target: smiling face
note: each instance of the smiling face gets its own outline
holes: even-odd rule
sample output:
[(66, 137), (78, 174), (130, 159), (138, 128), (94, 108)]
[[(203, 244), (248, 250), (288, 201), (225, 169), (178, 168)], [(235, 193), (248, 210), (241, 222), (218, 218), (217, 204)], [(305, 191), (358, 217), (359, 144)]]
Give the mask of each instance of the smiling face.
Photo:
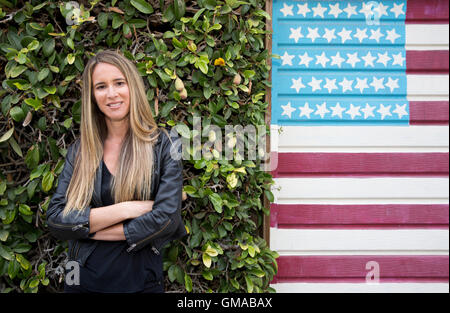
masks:
[(130, 107), (130, 94), (127, 82), (121, 71), (114, 65), (107, 63), (100, 63), (96, 65), (92, 74), (93, 90), (94, 95), (98, 108), (105, 114), (105, 118), (114, 121), (119, 121), (123, 120), (128, 116)]

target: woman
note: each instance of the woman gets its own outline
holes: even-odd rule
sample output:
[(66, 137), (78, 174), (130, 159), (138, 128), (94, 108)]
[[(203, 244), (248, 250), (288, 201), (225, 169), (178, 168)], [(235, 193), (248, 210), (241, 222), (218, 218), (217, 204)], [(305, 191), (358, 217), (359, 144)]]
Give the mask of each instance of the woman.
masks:
[(69, 259), (79, 263), (79, 285), (65, 282), (65, 292), (112, 292), (117, 293), (164, 292), (161, 248), (168, 242), (183, 237), (187, 233), (181, 217), (182, 187), (182, 168), (178, 136), (157, 127), (147, 100), (144, 84), (134, 64), (116, 51), (101, 51), (89, 60), (83, 74), (82, 103), (80, 137), (68, 149), (63, 170), (59, 176), (57, 189), (48, 206), (47, 219), (50, 232), (59, 239), (69, 241)]

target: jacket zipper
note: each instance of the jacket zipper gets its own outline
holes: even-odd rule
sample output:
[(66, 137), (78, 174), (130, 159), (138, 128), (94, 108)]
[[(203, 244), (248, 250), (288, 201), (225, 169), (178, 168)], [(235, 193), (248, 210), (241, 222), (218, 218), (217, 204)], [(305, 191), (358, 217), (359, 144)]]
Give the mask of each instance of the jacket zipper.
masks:
[(69, 252), (69, 258), (72, 258), (73, 256), (73, 252), (76, 242), (77, 241), (75, 241), (72, 247)]
[[(151, 239), (152, 238), (157, 235), (164, 230), (164, 229), (168, 227), (168, 226), (171, 222), (170, 218), (169, 220), (159, 231), (144, 239), (138, 242), (133, 244), (125, 251), (130, 252), (135, 248), (135, 247), (143, 242), (144, 242)], [(159, 255), (159, 251), (154, 247), (152, 247), (152, 249), (155, 253), (155, 254)]]
[(79, 250), (80, 250), (81, 245), (82, 244), (78, 243), (76, 252), (74, 257), (73, 257), (75, 261), (78, 255)]
[(81, 228), (86, 227), (84, 226), (90, 224), (87, 222), (84, 224), (80, 224), (73, 226), (60, 224), (51, 222), (52, 221), (48, 221), (49, 224), (58, 228), (71, 228), (73, 232)]

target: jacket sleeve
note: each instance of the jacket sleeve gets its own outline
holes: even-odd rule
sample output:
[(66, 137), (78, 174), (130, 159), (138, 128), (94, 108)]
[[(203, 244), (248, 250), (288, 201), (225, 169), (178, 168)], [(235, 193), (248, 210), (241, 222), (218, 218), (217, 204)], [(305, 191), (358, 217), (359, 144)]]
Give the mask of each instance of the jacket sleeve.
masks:
[[(181, 147), (181, 141), (178, 135), (172, 137), (172, 144), (165, 134), (161, 133), (166, 139), (161, 142), (161, 153), (160, 178), (158, 188), (156, 192), (152, 211), (130, 220), (124, 222), (123, 227), (126, 240), (130, 246), (127, 250), (128, 252), (140, 250), (155, 240), (163, 237), (166, 238), (176, 231), (180, 218), (176, 217), (181, 214), (183, 181), (182, 172)], [(172, 153), (177, 158), (172, 158)]]
[(82, 210), (72, 210), (70, 214), (63, 216), (63, 212), (67, 201), (66, 194), (73, 172), (73, 164), (76, 142), (69, 147), (67, 153), (63, 169), (58, 178), (58, 184), (55, 192), (50, 201), (46, 214), (46, 218), (49, 230), (52, 235), (57, 238), (63, 240), (83, 239), (88, 238), (89, 232), (89, 219), (91, 207), (90, 205)]

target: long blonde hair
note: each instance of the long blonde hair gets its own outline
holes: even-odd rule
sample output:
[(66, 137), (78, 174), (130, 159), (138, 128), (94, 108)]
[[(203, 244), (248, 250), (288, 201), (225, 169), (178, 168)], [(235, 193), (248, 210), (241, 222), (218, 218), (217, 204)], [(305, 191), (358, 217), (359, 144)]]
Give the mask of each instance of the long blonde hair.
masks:
[(113, 199), (117, 203), (134, 200), (150, 200), (151, 182), (153, 167), (153, 150), (159, 134), (157, 125), (154, 119), (146, 94), (145, 85), (134, 64), (119, 52), (105, 49), (89, 59), (82, 76), (82, 100), (80, 134), (80, 146), (74, 162), (73, 174), (66, 193), (67, 203), (64, 209), (64, 216), (72, 210), (82, 210), (89, 205), (93, 194), (96, 171), (103, 159), (103, 146), (107, 133), (107, 129), (104, 115), (97, 106), (93, 93), (92, 74), (97, 64), (102, 63), (108, 63), (117, 67), (123, 74), (128, 84), (130, 96), (130, 109), (128, 117), (130, 126), (121, 146), (116, 174), (111, 183)]

